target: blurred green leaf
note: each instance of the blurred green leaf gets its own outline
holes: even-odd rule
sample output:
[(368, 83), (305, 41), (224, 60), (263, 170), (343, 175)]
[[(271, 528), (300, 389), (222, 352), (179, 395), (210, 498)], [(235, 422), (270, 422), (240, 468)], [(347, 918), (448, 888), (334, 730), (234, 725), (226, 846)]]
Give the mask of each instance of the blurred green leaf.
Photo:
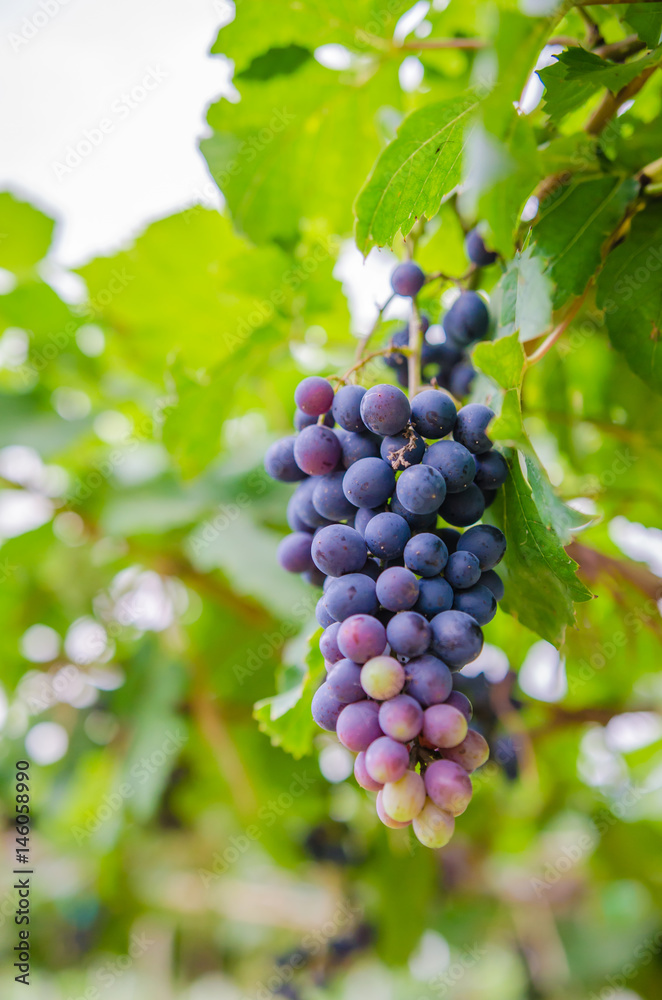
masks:
[(324, 660), (318, 646), (321, 629), (310, 638), (308, 652), (303, 665), (286, 669), (284, 673), (285, 689), (278, 694), (257, 703), (254, 709), (254, 715), (262, 732), (270, 737), (272, 745), (279, 746), (297, 759), (312, 752), (314, 736), (320, 731), (311, 714), (312, 698), (325, 672)]

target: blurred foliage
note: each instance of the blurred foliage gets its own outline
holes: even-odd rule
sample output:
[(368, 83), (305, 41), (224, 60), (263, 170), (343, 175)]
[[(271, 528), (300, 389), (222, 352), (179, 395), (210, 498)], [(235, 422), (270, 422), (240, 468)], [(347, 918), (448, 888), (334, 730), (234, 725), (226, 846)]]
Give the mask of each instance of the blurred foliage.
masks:
[[(33, 759), (33, 997), (116, 1000), (148, 995), (197, 999), (284, 996), (583, 1000), (621, 986), (648, 1000), (659, 997), (661, 899), (660, 483), (662, 480), (659, 339), (661, 4), (593, 5), (538, 17), (510, 1), (431, 3), (405, 31), (400, 20), (411, 5), (398, 0), (242, 0), (211, 51), (235, 62), (235, 93), (210, 107), (202, 152), (227, 201), (223, 214), (198, 205), (156, 222), (123, 251), (64, 273), (53, 248), (54, 220), (10, 192), (0, 196), (0, 609), (2, 798), (6, 804), (6, 859), (14, 859), (14, 762)], [(309, 699), (320, 665), (314, 640), (316, 591), (275, 566), (289, 489), (266, 478), (260, 458), (291, 427), (294, 388), (303, 373), (347, 370), (355, 351), (349, 264), (362, 276), (351, 241), (353, 224), (360, 251), (387, 244), (399, 258), (413, 249), (428, 271), (466, 274), (463, 233), (478, 221), (503, 258), (469, 280), (492, 298), (493, 342), (478, 345), (474, 396), (499, 410), (495, 431), (511, 452), (513, 479), (491, 515), (509, 536), (505, 608), (485, 630), (492, 657), (510, 671), (496, 683), (466, 679), (480, 726), (490, 736), (494, 759), (475, 777), (476, 795), (450, 847), (439, 854), (415, 846), (407, 831), (387, 831), (377, 822), (370, 798), (346, 779), (347, 756), (309, 721)], [(3, 997), (13, 989), (14, 877), (6, 863), (2, 876)], [(556, 40), (564, 52), (539, 75), (547, 90), (537, 105), (532, 72), (544, 44)], [(421, 305), (436, 322), (445, 279), (425, 287)], [(396, 260), (389, 249), (372, 249), (370, 263)], [(389, 372), (377, 362), (364, 373), (373, 383)], [(389, 321), (373, 340), (382, 347), (394, 329)]]

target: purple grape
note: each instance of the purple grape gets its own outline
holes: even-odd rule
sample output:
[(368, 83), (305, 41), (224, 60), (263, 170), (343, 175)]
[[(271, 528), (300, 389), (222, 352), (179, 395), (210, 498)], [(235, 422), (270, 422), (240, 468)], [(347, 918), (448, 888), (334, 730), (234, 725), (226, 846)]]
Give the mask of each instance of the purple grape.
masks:
[(498, 603), (504, 597), (504, 584), (496, 571), (490, 569), (481, 573), (480, 583), (491, 591)]
[(364, 663), (368, 660), (383, 653), (386, 646), (386, 631), (383, 625), (374, 617), (363, 614), (358, 614), (352, 616), (341, 623), (337, 635), (337, 644), (343, 655), (359, 663)]
[(354, 614), (373, 614), (377, 609), (378, 605), (375, 582), (369, 576), (359, 573), (350, 573), (333, 580), (325, 595), (325, 601), (328, 611), (336, 621), (340, 622)]
[(431, 629), (427, 620), (420, 614), (410, 611), (405, 611), (397, 614), (390, 620), (386, 628), (387, 639), (392, 651), (398, 655), (409, 658), (423, 655), (429, 647), (431, 639)]
[(317, 602), (315, 613), (316, 619), (320, 626), (325, 629), (336, 622), (336, 621), (327, 609), (324, 594)]
[(456, 423), (453, 432), (454, 439), (475, 455), (485, 453), (491, 449), (492, 443), (486, 433), (487, 428), (495, 415), (493, 410), (483, 404), (467, 404), (458, 411)]
[(420, 733), (423, 722), (423, 711), (418, 701), (406, 694), (402, 694), (382, 703), (379, 712), (379, 723), (384, 733), (399, 742), (408, 743)]
[(313, 565), (311, 555), (312, 536), (308, 533), (300, 531), (286, 536), (281, 540), (277, 550), (277, 560), (283, 569), (289, 572), (302, 573), (312, 568)]
[(395, 487), (395, 474), (389, 465), (380, 458), (370, 458), (362, 458), (347, 469), (343, 482), (343, 487), (346, 498), (357, 507), (364, 508), (375, 508), (385, 503), (393, 494)]
[(445, 567), (448, 560), (448, 550), (442, 539), (436, 534), (424, 532), (416, 535), (407, 542), (404, 552), (404, 559), (406, 567), (418, 575), (427, 578), (438, 576)]
[(425, 708), (446, 701), (452, 689), (452, 678), (451, 673), (446, 663), (430, 653), (419, 657), (411, 659), (406, 666), (407, 681), (405, 688), (406, 693), (417, 701)]
[(362, 700), (345, 706), (340, 713), (337, 723), (336, 730), (340, 742), (348, 749), (354, 752), (366, 751), (372, 742), (382, 736), (382, 731), (378, 721), (379, 707), (375, 701)]
[(395, 293), (401, 296), (414, 298), (425, 284), (425, 275), (419, 266), (412, 261), (408, 261), (400, 264), (393, 271), (391, 277), (391, 285)]
[[(317, 417), (306, 414), (301, 410), (297, 408), (294, 415), (294, 426), (297, 431), (301, 431), (306, 427), (311, 426), (317, 423)], [(324, 420), (324, 426), (331, 428), (334, 426), (334, 419), (331, 413), (326, 413)]]
[(475, 730), (469, 729), (465, 738), (458, 746), (443, 751), (444, 758), (456, 763), (469, 773), (475, 770), (486, 762), (489, 757), (489, 747), (483, 736)]
[(362, 537), (365, 537), (365, 528), (370, 520), (379, 513), (383, 512), (383, 508), (377, 507), (379, 508), (357, 508), (355, 516), (354, 525), (355, 529), (360, 533)]
[(299, 485), (290, 499), (287, 510), (287, 517), (288, 523), (293, 530), (306, 530), (299, 527), (303, 525), (311, 529), (328, 526), (331, 522), (318, 513), (313, 504), (312, 499), (315, 488), (317, 484), (317, 479), (313, 477), (305, 480)]
[(408, 423), (411, 411), (409, 401), (404, 393), (396, 387), (388, 384), (380, 384), (371, 388), (366, 392), (361, 401), (361, 417), (365, 425), (372, 431), (383, 436), (391, 436), (400, 434)]
[(446, 580), (440, 577), (434, 577), (427, 579), (420, 579), (419, 584), (419, 595), (414, 610), (424, 616), (432, 617), (444, 611), (451, 610), (453, 599), (453, 590)]
[(454, 441), (441, 441), (433, 444), (429, 447), (423, 460), (423, 464), (431, 466), (441, 473), (445, 481), (448, 494), (460, 493), (467, 489), (473, 481), (476, 473), (476, 461), (470, 451), (460, 444)]
[(296, 491), (290, 498), (288, 502), (286, 516), (288, 524), (291, 530), (296, 532), (300, 531), (308, 533), (312, 536), (314, 530), (313, 526), (306, 523), (300, 516), (299, 511), (304, 505), (301, 497), (297, 497)]
[(295, 436), (288, 436), (280, 439), (272, 444), (265, 453), (264, 466), (267, 473), (270, 477), (278, 481), (290, 483), (305, 480), (305, 473), (299, 467), (295, 460), (294, 454)]
[(397, 481), (396, 494), (399, 501), (411, 513), (421, 515), (433, 513), (438, 510), (446, 495), (446, 486), (443, 476), (434, 468), (426, 464), (413, 466), (404, 470)]
[(338, 577), (348, 573), (357, 573), (364, 565), (367, 558), (367, 550), (365, 542), (355, 530), (347, 526), (334, 524), (319, 530), (314, 536), (311, 551), (313, 561), (317, 567), (329, 576)]
[(376, 514), (367, 524), (364, 534), (364, 539), (370, 552), (379, 559), (390, 560), (398, 558), (402, 555), (411, 534), (410, 527), (400, 515), (390, 512)]
[(444, 317), (443, 326), (447, 336), (453, 343), (459, 346), (466, 346), (476, 341), (484, 339), (489, 329), (489, 315), (486, 304), (480, 295), (474, 291), (469, 290), (461, 293)]
[(341, 459), (341, 447), (337, 436), (332, 430), (321, 425), (314, 425), (304, 429), (296, 438), (294, 445), (294, 455), (296, 463), (302, 471), (312, 476), (324, 476), (334, 471)]
[(467, 722), (471, 721), (473, 714), (473, 708), (469, 699), (462, 692), (453, 690), (446, 700), (445, 704), (451, 705), (459, 710), (466, 718)]
[(431, 439), (438, 439), (444, 437), (451, 432), (455, 424), (457, 414), (455, 405), (450, 397), (442, 391), (432, 389), (423, 391), (416, 395), (411, 404), (412, 416), (412, 423), (417, 432), (424, 438)]
[(509, 470), (507, 462), (499, 452), (492, 450), (476, 456), (476, 470), (475, 483), (483, 490), (495, 490), (504, 484), (509, 474)]
[(327, 677), (326, 686), (331, 695), (339, 702), (344, 704), (357, 702), (364, 699), (365, 695), (360, 683), (361, 667), (349, 659), (343, 658), (333, 666)]
[(506, 550), (506, 540), (502, 531), (491, 525), (477, 525), (463, 534), (458, 545), (458, 549), (472, 552), (478, 557), (480, 566), (483, 571), (490, 570), (501, 561)]
[(428, 531), (436, 527), (437, 520), (437, 511), (422, 515), (414, 514), (407, 510), (400, 502), (396, 496), (393, 496), (389, 504), (391, 512), (398, 514), (405, 519), (413, 531)]
[[(454, 747), (461, 743), (465, 737), (468, 729), (467, 719), (460, 710), (446, 703), (432, 705), (425, 710), (422, 733), (424, 737), (433, 747), (441, 749)], [(338, 692), (332, 691), (336, 696)]]
[(445, 572), (445, 578), (455, 590), (470, 588), (480, 580), (481, 571), (478, 559), (473, 553), (461, 550), (454, 553), (449, 557)]
[(482, 626), (487, 624), (494, 618), (497, 608), (496, 598), (490, 589), (478, 583), (469, 588), (456, 591), (453, 604), (454, 609), (464, 612), (472, 617)]
[(388, 436), (383, 439), (380, 448), (381, 458), (389, 464), (396, 471), (402, 471), (409, 466), (418, 464), (422, 461), (426, 448), (423, 438), (413, 430), (410, 429), (403, 434), (394, 436)]
[(295, 389), (294, 398), (296, 406), (306, 414), (315, 417), (325, 414), (331, 409), (334, 399), (333, 388), (327, 380), (318, 376), (311, 376), (302, 380)]
[(383, 571), (376, 582), (376, 593), (380, 604), (389, 611), (403, 611), (412, 608), (418, 599), (419, 591), (419, 582), (412, 572), (403, 567), (393, 566)]
[(341, 712), (346, 706), (337, 700), (331, 693), (326, 682), (321, 685), (315, 693), (312, 699), (311, 709), (313, 718), (316, 723), (320, 728), (332, 732), (336, 730), (336, 726)]
[(471, 781), (465, 769), (451, 760), (435, 760), (425, 770), (424, 781), (427, 794), (436, 805), (453, 816), (461, 815), (466, 809), (471, 800), (473, 791)]
[(439, 657), (452, 669), (459, 669), (477, 658), (483, 647), (483, 634), (480, 627), (473, 617), (463, 612), (456, 610), (449, 610), (436, 615), (432, 620), (431, 625), (433, 634), (431, 647), (434, 653)]
[(461, 527), (472, 525), (482, 517), (485, 509), (485, 501), (482, 493), (478, 487), (472, 483), (461, 493), (449, 493), (439, 509), (440, 516), (449, 524)]
[(340, 623), (336, 622), (326, 627), (319, 641), (319, 649), (325, 661), (332, 663), (337, 662), (343, 658), (344, 653), (340, 651), (337, 642), (337, 635), (340, 628)]
[(326, 519), (337, 522), (352, 518), (357, 510), (346, 498), (343, 491), (344, 470), (338, 470), (328, 475), (316, 478), (315, 485), (312, 495), (312, 503), (320, 515)]
[(381, 568), (376, 560), (369, 557), (364, 566), (360, 571), (361, 574), (368, 576), (372, 580), (376, 582), (381, 572)]
[(485, 505), (485, 509), (489, 508), (494, 502), (498, 494), (498, 489), (489, 489), (481, 488), (481, 492), (483, 496)]
[(408, 768), (409, 760), (409, 754), (405, 745), (387, 736), (380, 736), (366, 750), (365, 764), (367, 772), (373, 780), (382, 784), (397, 781), (403, 777)]
[(326, 575), (313, 564), (312, 568), (301, 574), (304, 581), (310, 585), (322, 588), (326, 579)]
[(497, 253), (487, 250), (483, 239), (478, 229), (474, 228), (468, 232), (465, 238), (465, 251), (469, 260), (478, 267), (485, 267), (495, 262), (497, 258)]
[(380, 440), (378, 436), (369, 432), (363, 433), (353, 433), (337, 427), (335, 433), (340, 443), (342, 455), (342, 466), (347, 469), (362, 458), (378, 458), (380, 453)]
[(450, 391), (456, 398), (461, 399), (467, 396), (471, 390), (471, 387), (476, 376), (476, 371), (469, 362), (462, 364), (457, 364), (452, 370), (450, 376), (449, 386)]
[(367, 429), (360, 416), (360, 408), (361, 400), (366, 391), (363, 387), (356, 385), (346, 385), (340, 387), (336, 393), (333, 401), (332, 412), (336, 423), (346, 431), (360, 433)]
[(382, 784), (373, 780), (367, 772), (365, 761), (366, 757), (366, 751), (360, 751), (355, 759), (354, 766), (354, 773), (357, 783), (363, 788), (370, 791), (381, 791)]
[(453, 528), (440, 528), (436, 532), (445, 544), (449, 554), (455, 551), (462, 534)]
[(372, 658), (363, 665), (361, 672), (361, 685), (366, 694), (375, 700), (382, 701), (395, 697), (402, 690), (405, 680), (405, 672), (403, 667), (394, 657), (383, 655)]

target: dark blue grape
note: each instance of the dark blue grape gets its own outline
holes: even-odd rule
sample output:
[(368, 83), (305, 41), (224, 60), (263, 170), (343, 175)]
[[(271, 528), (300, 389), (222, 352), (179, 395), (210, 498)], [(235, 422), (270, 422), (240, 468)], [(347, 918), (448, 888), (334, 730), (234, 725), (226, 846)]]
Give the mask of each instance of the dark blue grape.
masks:
[(414, 514), (407, 510), (400, 502), (395, 495), (390, 502), (390, 509), (393, 513), (397, 513), (405, 519), (413, 531), (427, 531), (436, 527), (437, 520), (437, 515), (436, 511), (422, 515)]
[(388, 560), (396, 559), (402, 556), (405, 547), (411, 535), (411, 529), (405, 520), (400, 516), (391, 512), (385, 512), (376, 515), (368, 523), (365, 529), (364, 538), (370, 552), (378, 558)]
[(489, 508), (494, 502), (498, 494), (498, 489), (488, 489), (482, 488), (481, 491), (482, 492), (485, 504), (485, 509)]
[(434, 704), (439, 704), (445, 701), (452, 691), (452, 677), (449, 669), (445, 662), (432, 654), (426, 654), (419, 657), (411, 659), (406, 665), (405, 669), (407, 678), (404, 691), (410, 696), (414, 698), (425, 708)]
[(440, 516), (449, 524), (460, 527), (466, 527), (473, 524), (481, 518), (485, 509), (485, 503), (484, 498), (479, 488), (474, 484), (470, 484), (463, 493), (449, 494), (439, 510)]
[(418, 265), (411, 261), (407, 261), (398, 265), (391, 274), (391, 286), (396, 294), (407, 297), (415, 297), (423, 286), (425, 282), (425, 277), (424, 273)]
[(317, 603), (315, 612), (316, 620), (320, 626), (325, 629), (336, 621), (327, 609), (325, 602), (325, 597), (324, 593)]
[(440, 577), (419, 580), (419, 597), (414, 607), (415, 611), (427, 617), (432, 617), (451, 608), (453, 601), (453, 590), (446, 580)]
[(376, 589), (377, 597), (382, 607), (394, 612), (407, 610), (413, 607), (417, 600), (419, 593), (419, 582), (412, 572), (403, 567), (395, 566), (388, 568), (381, 573), (376, 583)]
[(323, 572), (330, 576), (338, 577), (348, 573), (358, 572), (365, 564), (367, 557), (367, 550), (365, 542), (355, 530), (347, 526), (334, 524), (321, 529), (314, 536), (311, 553), (314, 563)]
[(311, 569), (313, 565), (311, 555), (312, 536), (306, 532), (294, 532), (281, 540), (277, 550), (277, 560), (283, 569), (289, 572), (302, 573)]
[(422, 353), (422, 362), (424, 365), (431, 364), (435, 364), (445, 368), (450, 369), (461, 361), (464, 356), (463, 350), (448, 339), (444, 339), (441, 343), (430, 344), (426, 339)]
[(346, 431), (341, 428), (336, 428), (335, 433), (340, 443), (342, 456), (342, 465), (346, 469), (361, 459), (380, 456), (380, 437), (371, 433), (357, 433)]
[(404, 611), (394, 615), (387, 624), (386, 629), (387, 640), (393, 652), (398, 655), (410, 658), (423, 655), (429, 647), (431, 639), (431, 627), (423, 615), (412, 611)]
[(319, 587), (323, 587), (324, 583), (326, 579), (326, 575), (317, 567), (314, 564), (310, 569), (302, 573), (302, 577), (306, 583), (312, 586)]
[(346, 498), (357, 507), (366, 508), (375, 508), (385, 503), (393, 494), (395, 487), (395, 474), (391, 467), (380, 458), (362, 458), (351, 465), (344, 475), (343, 488)]
[(305, 530), (300, 527), (301, 524), (307, 525), (310, 529), (327, 526), (330, 522), (317, 511), (313, 503), (313, 495), (317, 482), (317, 478), (310, 478), (303, 481), (289, 500), (287, 512), (288, 525), (294, 530)]
[(357, 508), (348, 501), (343, 491), (344, 470), (338, 470), (326, 476), (317, 477), (312, 495), (312, 503), (319, 514), (330, 521), (342, 521), (353, 517), (356, 512)]
[[(294, 415), (294, 426), (297, 431), (301, 431), (306, 427), (311, 426), (317, 423), (318, 418), (315, 416), (308, 415), (298, 408), (297, 408)], [(324, 421), (324, 425), (330, 428), (334, 427), (334, 419), (331, 413), (326, 413)]]
[(290, 483), (300, 481), (306, 478), (306, 474), (297, 465), (294, 455), (294, 446), (296, 439), (293, 435), (274, 442), (268, 449), (265, 455), (264, 466), (267, 473), (270, 477), (278, 481)]
[(340, 650), (337, 643), (337, 635), (340, 628), (340, 623), (336, 622), (326, 627), (319, 640), (319, 649), (325, 661), (332, 664), (343, 658), (344, 654)]
[(485, 571), (491, 569), (501, 561), (506, 549), (506, 540), (502, 531), (491, 525), (477, 525), (464, 533), (458, 545), (458, 550), (464, 550), (472, 552), (478, 557), (481, 569)]
[(450, 397), (442, 391), (432, 389), (423, 391), (416, 395), (411, 404), (413, 426), (423, 438), (434, 439), (443, 438), (453, 430), (457, 414), (455, 405)]
[(380, 451), (381, 458), (390, 464), (394, 471), (401, 471), (412, 465), (419, 464), (422, 460), (426, 450), (425, 441), (411, 429), (402, 435), (388, 436), (382, 440)]
[(465, 238), (465, 249), (468, 259), (478, 267), (485, 267), (495, 262), (497, 258), (497, 253), (487, 250), (484, 241), (476, 227), (468, 232)]
[(377, 609), (378, 605), (375, 581), (363, 573), (350, 573), (333, 580), (324, 596), (326, 608), (336, 621), (342, 621), (354, 614), (373, 614)]
[[(405, 384), (406, 386), (407, 364), (407, 357), (400, 353), (393, 353), (384, 356), (384, 362), (391, 368), (398, 370), (402, 370), (405, 376)], [(398, 330), (391, 339), (390, 344), (393, 347), (404, 347), (408, 345), (409, 337), (409, 330), (407, 326)]]
[(368, 558), (364, 566), (360, 571), (360, 573), (370, 577), (372, 580), (376, 581), (381, 572), (381, 568), (378, 562), (372, 558)]
[(341, 458), (341, 448), (340, 443), (334, 431), (322, 425), (313, 425), (303, 430), (296, 438), (294, 444), (294, 458), (300, 469), (309, 475), (316, 476), (327, 475), (335, 470)]
[(470, 404), (463, 407), (458, 411), (456, 424), (453, 433), (454, 439), (475, 455), (489, 451), (493, 444), (486, 433), (487, 428), (495, 415), (492, 409), (482, 404)]
[(337, 721), (341, 711), (345, 708), (345, 704), (337, 700), (330, 691), (326, 682), (315, 692), (312, 701), (311, 708), (313, 719), (319, 727), (327, 731), (334, 732), (336, 728)]
[(484, 339), (489, 329), (489, 314), (485, 302), (479, 294), (473, 291), (463, 291), (446, 314), (443, 321), (443, 326), (447, 336), (451, 341), (459, 346), (466, 346), (476, 341)]
[(453, 528), (440, 528), (436, 532), (445, 544), (449, 554), (455, 551), (462, 534)]
[(369, 389), (362, 398), (360, 411), (363, 422), (370, 430), (383, 436), (389, 436), (396, 435), (402, 432), (409, 420), (411, 411), (409, 401), (404, 393), (396, 387), (388, 384), (380, 384)]
[(491, 591), (497, 601), (497, 602), (503, 599), (504, 593), (504, 584), (500, 577), (495, 571), (491, 569), (483, 572), (480, 579), (480, 583)]
[(449, 557), (445, 572), (445, 578), (455, 590), (468, 588), (479, 582), (481, 574), (479, 560), (473, 553), (465, 551), (457, 551)]
[(379, 513), (383, 512), (384, 508), (382, 506), (377, 508), (358, 508), (355, 513), (354, 526), (357, 531), (364, 537), (365, 533), (365, 529), (370, 520)]
[(308, 415), (316, 417), (326, 413), (331, 409), (334, 397), (333, 388), (327, 380), (318, 376), (311, 376), (302, 380), (295, 390), (294, 397), (296, 406)]
[(455, 365), (450, 373), (449, 386), (450, 391), (456, 398), (461, 399), (465, 397), (470, 393), (472, 385), (476, 375), (476, 371), (469, 362)]
[(360, 408), (361, 400), (366, 391), (363, 387), (356, 385), (346, 385), (339, 388), (333, 400), (332, 413), (336, 423), (346, 431), (360, 433), (367, 430), (360, 415)]
[(422, 463), (438, 470), (445, 480), (447, 491), (450, 494), (463, 492), (473, 482), (476, 470), (476, 461), (473, 455), (461, 444), (455, 441), (439, 441), (431, 445), (428, 449)]
[(361, 701), (365, 699), (365, 693), (360, 683), (361, 667), (347, 657), (337, 662), (327, 676), (326, 686), (330, 694), (338, 701), (345, 704)]
[(481, 628), (473, 617), (461, 611), (455, 610), (448, 610), (435, 616), (431, 621), (432, 635), (431, 650), (439, 657), (452, 669), (459, 669), (474, 660), (481, 652), (483, 645), (483, 634)]
[(396, 488), (396, 495), (401, 504), (413, 514), (428, 514), (438, 510), (446, 495), (446, 486), (445, 481), (441, 473), (430, 465), (417, 465), (406, 468), (399, 477)]
[(404, 552), (404, 559), (406, 567), (419, 576), (430, 578), (438, 576), (444, 568), (448, 559), (448, 550), (442, 539), (436, 534), (423, 532), (416, 535), (407, 542)]
[(482, 626), (488, 624), (494, 617), (497, 607), (496, 597), (489, 588), (478, 583), (469, 588), (456, 591), (453, 604), (453, 608), (470, 615)]
[(509, 471), (507, 463), (503, 456), (497, 451), (492, 450), (476, 456), (476, 470), (475, 483), (483, 490), (495, 490), (504, 484), (508, 476)]

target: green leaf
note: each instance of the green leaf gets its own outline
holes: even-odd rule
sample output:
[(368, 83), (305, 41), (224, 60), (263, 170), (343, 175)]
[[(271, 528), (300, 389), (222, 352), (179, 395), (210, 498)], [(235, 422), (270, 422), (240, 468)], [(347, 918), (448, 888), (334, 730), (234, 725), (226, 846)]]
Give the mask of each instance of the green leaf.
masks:
[(443, 197), (450, 193), (460, 180), (463, 155), (470, 128), (471, 116), (478, 104), (474, 95), (462, 95), (453, 99), (424, 107), (408, 116), (399, 128), (397, 136), (381, 155), (356, 201), (356, 242), (360, 251), (366, 255), (372, 246), (391, 245), (399, 230), (405, 237), (419, 218), (432, 218), (439, 210)]
[(599, 277), (597, 303), (604, 311), (609, 337), (614, 347), (622, 353), (630, 367), (656, 392), (662, 392), (662, 353), (660, 346), (662, 323), (662, 283), (659, 278), (662, 267), (662, 205), (653, 201), (634, 218), (628, 237), (611, 252)]
[(519, 339), (524, 342), (541, 336), (550, 325), (552, 314), (552, 283), (545, 271), (544, 261), (534, 253), (534, 248), (528, 246), (524, 251), (516, 253), (514, 259), (509, 262), (505, 272), (494, 292), (493, 303), (498, 325), (498, 336), (508, 336), (516, 330), (519, 334)]
[(320, 629), (309, 639), (309, 646), (304, 665), (286, 670), (287, 687), (279, 694), (256, 703), (253, 714), (258, 723), (260, 730), (270, 737), (272, 745), (279, 746), (297, 759), (312, 752), (313, 737), (319, 733), (319, 728), (312, 718), (311, 711), (312, 698), (325, 672), (324, 661), (318, 647)]
[(545, 273), (550, 277), (554, 285), (552, 304), (554, 309), (558, 309), (569, 299), (582, 293), (591, 277), (600, 268), (604, 243), (617, 227), (629, 203), (636, 195), (638, 187), (633, 179), (624, 180), (617, 176), (607, 176), (597, 179), (574, 178), (569, 184), (560, 187), (540, 205), (540, 218), (533, 231), (537, 251), (546, 261)]
[(290, 45), (278, 48), (272, 48), (257, 57), (240, 73), (236, 74), (235, 79), (267, 80), (279, 75), (288, 75), (294, 72), (312, 57), (310, 50), (298, 45)]
[(662, 3), (656, 2), (627, 3), (621, 16), (624, 21), (631, 26), (638, 36), (651, 49), (656, 47), (660, 42), (662, 31)]
[(660, 59), (659, 53), (653, 52), (627, 63), (614, 63), (576, 46), (562, 52), (553, 64), (537, 73), (545, 87), (544, 110), (555, 121), (578, 109), (603, 87), (615, 93), (650, 66), (655, 65)]
[[(490, 516), (506, 535), (507, 551), (498, 571), (504, 578), (505, 594), (502, 604), (503, 609), (548, 641), (558, 646), (562, 643), (566, 627), (575, 625), (574, 603), (591, 600), (592, 595), (576, 576), (576, 565), (564, 551), (563, 542), (567, 536), (572, 517), (562, 513), (560, 501), (550, 499), (550, 489), (542, 472), (531, 457), (522, 460), (517, 452), (509, 451), (507, 457), (511, 473), (490, 510)], [(521, 467), (525, 461), (526, 475)]]
[(16, 198), (10, 192), (0, 192), (0, 266), (18, 275), (29, 270), (46, 256), (52, 240), (55, 222), (33, 206)]
[(477, 344), (472, 353), (472, 362), (504, 390), (496, 399), (491, 394), (486, 400), (497, 414), (490, 427), (490, 436), (498, 441), (530, 447), (523, 428), (521, 405), (521, 389), (525, 360), (524, 351), (516, 333), (491, 342), (487, 341)]

